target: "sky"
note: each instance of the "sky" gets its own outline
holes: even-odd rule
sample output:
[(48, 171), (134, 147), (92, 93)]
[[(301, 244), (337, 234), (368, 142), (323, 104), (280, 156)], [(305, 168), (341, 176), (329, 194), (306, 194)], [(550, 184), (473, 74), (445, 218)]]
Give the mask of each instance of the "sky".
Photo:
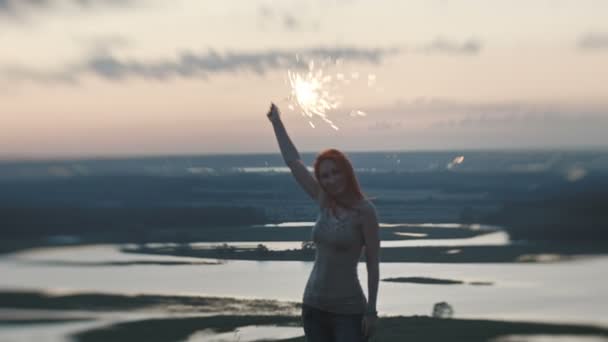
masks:
[[(608, 148), (608, 0), (310, 0), (251, 0), (233, 1), (177, 0), (0, 0), (0, 158), (123, 156), (136, 155), (279, 152), (266, 113), (272, 100), (280, 107), (285, 124), (299, 151), (313, 152), (330, 147), (351, 151), (403, 150)], [(325, 74), (361, 75), (333, 92), (341, 97), (342, 106), (328, 113), (339, 128), (337, 131), (317, 119), (313, 129), (299, 111), (289, 110), (287, 72), (311, 61), (332, 61), (324, 69)], [(363, 110), (367, 116), (351, 117), (351, 110)], [(371, 87), (365, 80), (372, 74), (376, 81)]]

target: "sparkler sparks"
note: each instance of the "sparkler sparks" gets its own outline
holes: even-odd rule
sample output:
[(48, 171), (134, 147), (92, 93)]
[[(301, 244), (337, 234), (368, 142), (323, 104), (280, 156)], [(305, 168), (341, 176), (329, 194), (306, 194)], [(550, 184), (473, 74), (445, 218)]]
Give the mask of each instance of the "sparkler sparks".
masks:
[[(328, 61), (323, 62), (316, 68), (314, 61), (310, 61), (308, 65), (308, 70), (304, 72), (300, 72), (289, 70), (287, 72), (287, 78), (288, 84), (291, 88), (291, 92), (288, 98), (289, 103), (288, 108), (295, 111), (297, 107), (303, 115), (309, 119), (309, 123), (312, 128), (316, 127), (312, 121), (313, 117), (318, 118), (325, 122), (335, 130), (339, 129), (337, 125), (330, 119), (328, 115), (330, 111), (337, 109), (342, 105), (343, 98), (339, 94), (339, 85), (349, 85), (352, 80), (358, 80), (360, 76), (359, 72), (351, 72), (349, 77), (343, 73), (337, 73), (334, 75), (326, 74), (324, 68), (328, 65)], [(370, 87), (374, 85), (376, 80), (376, 76), (369, 74), (367, 80), (367, 85)], [(349, 116), (366, 116), (365, 112), (358, 110), (352, 110)], [(343, 61), (337, 60), (334, 65), (340, 66)]]
[(449, 164), (448, 162), (447, 168), (450, 169), (451, 169), (457, 165), (462, 164), (464, 160), (464, 156), (456, 156)]

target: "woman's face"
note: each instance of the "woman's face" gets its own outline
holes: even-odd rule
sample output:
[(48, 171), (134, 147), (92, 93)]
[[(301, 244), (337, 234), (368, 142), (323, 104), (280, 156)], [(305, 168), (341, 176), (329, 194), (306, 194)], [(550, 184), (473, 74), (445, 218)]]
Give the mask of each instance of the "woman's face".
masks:
[(346, 178), (344, 173), (333, 160), (323, 160), (319, 165), (319, 180), (321, 187), (330, 194), (335, 196), (343, 193), (346, 187)]

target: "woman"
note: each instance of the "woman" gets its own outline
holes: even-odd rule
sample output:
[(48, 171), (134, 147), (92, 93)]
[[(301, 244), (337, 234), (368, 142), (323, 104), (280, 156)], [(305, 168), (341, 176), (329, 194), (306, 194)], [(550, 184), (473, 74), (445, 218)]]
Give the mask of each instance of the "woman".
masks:
[[(374, 206), (362, 194), (350, 163), (344, 154), (334, 149), (327, 150), (318, 155), (314, 164), (314, 177), (308, 171), (287, 133), (281, 120), (278, 108), (273, 103), (267, 115), (272, 124), (283, 158), (298, 183), (319, 204), (320, 213), (312, 233), (316, 249), (315, 262), (304, 291), (302, 315), (305, 334), (307, 342), (356, 342), (366, 340), (373, 332), (377, 319), (376, 307), (379, 277), (379, 228)], [(358, 279), (357, 270), (358, 261), (363, 250), (365, 251), (368, 277), (368, 301), (366, 299)]]

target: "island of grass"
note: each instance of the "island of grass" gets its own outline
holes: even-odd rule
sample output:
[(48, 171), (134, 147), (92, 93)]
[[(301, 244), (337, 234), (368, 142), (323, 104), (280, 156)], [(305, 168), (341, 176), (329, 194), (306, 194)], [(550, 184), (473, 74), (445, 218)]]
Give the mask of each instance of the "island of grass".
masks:
[(386, 282), (409, 283), (420, 284), (443, 285), (460, 285), (464, 284), (477, 285), (492, 285), (492, 282), (480, 281), (469, 282), (467, 283), (463, 281), (458, 280), (446, 279), (433, 278), (425, 277), (395, 277), (391, 278), (385, 278), (381, 280)]
[[(5, 310), (13, 308), (40, 310), (55, 310), (59, 313), (69, 310), (86, 310), (93, 313), (116, 311), (165, 313), (167, 317), (119, 322), (114, 324), (76, 333), (70, 337), (80, 342), (117, 341), (138, 341), (161, 342), (183, 341), (197, 332), (210, 331), (216, 333), (231, 332), (246, 326), (272, 326), (301, 328), (301, 320), (299, 314), (300, 304), (280, 301), (208, 297), (143, 295), (133, 296), (88, 293), (63, 295), (53, 295), (37, 292), (0, 292), (0, 308)], [(380, 316), (375, 341), (450, 341), (489, 342), (502, 336), (521, 335), (588, 336), (608, 338), (608, 330), (601, 327), (567, 324), (549, 324), (545, 323), (460, 319), (442, 319), (423, 316), (402, 316), (388, 317)], [(303, 342), (305, 338), (301, 337), (279, 340), (285, 342)]]

